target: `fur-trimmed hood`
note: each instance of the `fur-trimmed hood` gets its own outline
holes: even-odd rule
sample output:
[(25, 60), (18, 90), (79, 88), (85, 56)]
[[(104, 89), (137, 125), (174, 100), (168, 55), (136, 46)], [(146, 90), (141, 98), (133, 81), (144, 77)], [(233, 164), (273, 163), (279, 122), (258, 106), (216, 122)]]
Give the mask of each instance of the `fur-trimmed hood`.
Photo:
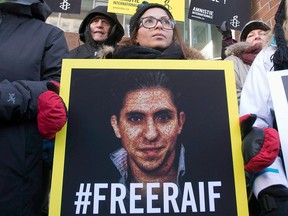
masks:
[(186, 52), (186, 59), (191, 60), (205, 60), (205, 58), (203, 54), (199, 51), (193, 48), (187, 47), (185, 48)]
[(111, 58), (112, 55), (115, 49), (113, 46), (104, 45), (101, 49), (98, 50), (97, 54), (97, 58), (102, 59)]
[(225, 54), (227, 57), (233, 55), (238, 57), (247, 49), (251, 47), (251, 44), (247, 42), (238, 42), (234, 44), (227, 47), (225, 51)]

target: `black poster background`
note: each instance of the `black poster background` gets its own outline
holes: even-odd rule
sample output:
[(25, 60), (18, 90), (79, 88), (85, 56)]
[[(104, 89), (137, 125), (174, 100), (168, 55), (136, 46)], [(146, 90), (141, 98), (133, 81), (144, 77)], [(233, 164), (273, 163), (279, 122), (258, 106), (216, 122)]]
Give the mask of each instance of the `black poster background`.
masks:
[[(181, 88), (185, 98), (184, 109), (186, 116), (186, 120), (181, 139), (186, 151), (186, 181), (192, 182), (198, 211), (191, 213), (191, 207), (188, 214), (178, 213), (182, 215), (222, 215), (237, 215), (231, 144), (230, 135), (227, 103), (224, 70), (203, 70), (187, 71), (171, 70), (170, 72), (177, 85)], [(126, 70), (120, 69), (73, 69), (71, 75), (69, 109), (69, 117), (67, 129), (65, 157), (61, 211), (61, 216), (74, 215), (76, 207), (74, 203), (77, 199), (76, 192), (78, 192), (80, 183), (92, 183), (92, 192), (94, 183), (118, 183), (119, 174), (109, 158), (109, 154), (121, 147), (121, 143), (115, 137), (110, 122), (110, 117), (108, 111), (111, 100), (109, 89), (123, 77)], [(221, 194), (221, 199), (216, 199), (216, 212), (209, 212), (207, 185), (205, 185), (205, 196), (206, 212), (199, 212), (198, 182), (221, 181), (223, 185), (216, 190)], [(99, 215), (109, 215), (109, 204), (107, 201), (100, 209)], [(93, 215), (93, 195), (90, 199), (91, 203), (87, 209), (87, 215)], [(144, 73), (148, 70), (130, 69), (132, 73)], [(171, 212), (163, 215), (179, 215)]]
[[(250, 11), (251, 11), (250, 7), (251, 1), (249, 0), (190, 0), (190, 6), (188, 16), (189, 19), (193, 19), (199, 21), (215, 25), (221, 25), (223, 21), (227, 21), (228, 26), (230, 29), (241, 30), (244, 26), (250, 19)], [(210, 11), (214, 14), (211, 16)], [(200, 14), (198, 9), (196, 8), (200, 9)]]
[(52, 12), (67, 13), (80, 14), (81, 8), (81, 1), (83, 0), (45, 0), (45, 1), (49, 6), (51, 8)]

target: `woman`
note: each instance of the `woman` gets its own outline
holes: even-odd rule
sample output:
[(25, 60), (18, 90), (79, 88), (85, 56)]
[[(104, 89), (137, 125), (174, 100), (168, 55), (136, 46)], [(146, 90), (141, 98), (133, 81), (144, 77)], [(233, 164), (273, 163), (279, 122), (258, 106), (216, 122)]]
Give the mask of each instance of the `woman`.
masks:
[(155, 3), (149, 3), (145, 1), (141, 4), (139, 4), (135, 14), (130, 18), (130, 40), (125, 42), (114, 51), (113, 58), (136, 59), (204, 59), (203, 55), (198, 51), (185, 46), (175, 25), (176, 24), (170, 11), (163, 5)]
[(242, 30), (240, 36), (240, 41), (228, 47), (225, 52), (226, 56), (225, 60), (232, 60), (234, 64), (234, 71), (235, 75), (236, 85), (238, 104), (239, 105), (240, 100), (241, 92), (249, 70), (251, 65), (254, 60), (256, 56), (261, 50), (263, 45), (267, 39), (267, 33), (270, 29), (270, 27), (260, 20), (252, 20), (245, 25)]

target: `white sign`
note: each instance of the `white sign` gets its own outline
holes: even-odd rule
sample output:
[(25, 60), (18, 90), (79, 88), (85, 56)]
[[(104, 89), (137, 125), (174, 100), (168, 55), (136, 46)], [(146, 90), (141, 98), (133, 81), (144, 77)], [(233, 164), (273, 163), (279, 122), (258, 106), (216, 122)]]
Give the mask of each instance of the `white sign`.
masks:
[(268, 77), (270, 85), (271, 92), (277, 123), (278, 130), (280, 135), (281, 146), (283, 155), (286, 174), (287, 176), (288, 160), (288, 70), (285, 70), (281, 71), (276, 71), (269, 73), (268, 72)]

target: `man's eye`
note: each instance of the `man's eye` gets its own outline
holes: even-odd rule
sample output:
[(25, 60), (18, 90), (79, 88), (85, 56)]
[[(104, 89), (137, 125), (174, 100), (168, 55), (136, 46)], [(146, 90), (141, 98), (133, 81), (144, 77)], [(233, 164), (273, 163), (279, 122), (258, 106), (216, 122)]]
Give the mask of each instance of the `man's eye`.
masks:
[(138, 122), (142, 121), (143, 117), (141, 116), (132, 116), (128, 117), (128, 120), (132, 122)]
[(163, 115), (159, 115), (157, 118), (158, 120), (163, 121), (163, 122), (168, 121), (172, 119), (172, 116), (168, 114), (161, 114)]

